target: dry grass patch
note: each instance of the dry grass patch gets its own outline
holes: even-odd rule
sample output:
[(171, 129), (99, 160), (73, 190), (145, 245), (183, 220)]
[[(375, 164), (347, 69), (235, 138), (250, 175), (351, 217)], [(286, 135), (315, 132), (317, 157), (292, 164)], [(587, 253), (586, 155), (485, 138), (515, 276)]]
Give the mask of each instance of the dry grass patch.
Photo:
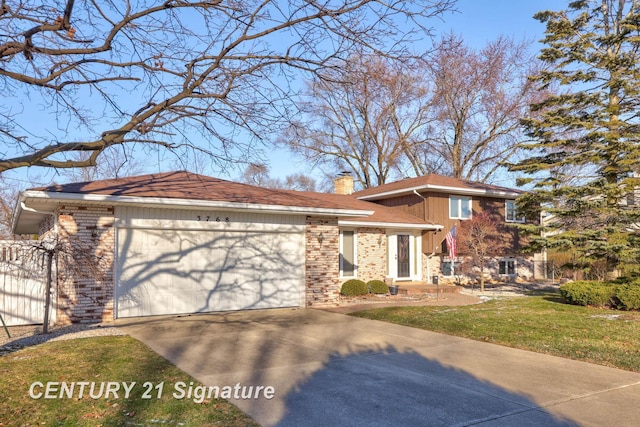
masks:
[(640, 316), (640, 312), (624, 312), (567, 305), (557, 292), (533, 293), (528, 296), (493, 300), (477, 305), (454, 307), (404, 307), (382, 308), (358, 312), (353, 315), (365, 318), (374, 319), (497, 344), (640, 372)]
[[(257, 424), (231, 404), (223, 400), (206, 400), (200, 404), (188, 399), (176, 399), (172, 397), (173, 385), (179, 381), (200, 385), (195, 380), (136, 340), (126, 336), (90, 338), (53, 342), (31, 347), (0, 357), (0, 397), (0, 425), (33, 426), (138, 426), (145, 425), (206, 426), (244, 426)], [(113, 392), (108, 398), (91, 399), (86, 390), (84, 398), (78, 398), (77, 387), (73, 398), (37, 399), (30, 397), (30, 387), (35, 381), (46, 385), (50, 382), (86, 382), (136, 382), (128, 399), (124, 397), (124, 390), (120, 390), (118, 398), (114, 398)], [(165, 382), (165, 389), (160, 399), (156, 391), (152, 389), (151, 398), (143, 399), (145, 381), (155, 385)], [(44, 393), (44, 388), (36, 387), (33, 392)]]

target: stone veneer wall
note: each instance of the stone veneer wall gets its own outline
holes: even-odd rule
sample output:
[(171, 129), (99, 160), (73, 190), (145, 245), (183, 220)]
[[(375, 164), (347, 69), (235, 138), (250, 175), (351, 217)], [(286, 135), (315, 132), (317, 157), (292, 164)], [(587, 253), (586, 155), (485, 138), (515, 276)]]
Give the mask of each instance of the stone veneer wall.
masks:
[[(540, 274), (536, 275), (536, 266), (534, 260), (534, 256), (507, 256), (501, 257), (488, 257), (484, 270), (484, 274), (486, 282), (526, 282), (543, 278)], [(440, 283), (447, 284), (455, 284), (456, 278), (449, 276), (442, 276), (441, 267), (442, 258), (438, 255), (434, 256), (429, 260), (431, 273), (427, 277), (426, 264), (426, 259), (427, 255), (423, 254), (423, 271), (430, 284), (431, 282), (431, 275), (438, 275)], [(464, 256), (458, 256), (458, 261), (462, 263), (461, 271), (457, 271), (456, 275), (460, 274), (462, 283), (466, 284), (472, 281), (479, 283), (479, 268), (472, 265), (472, 258)], [(517, 277), (503, 276), (499, 275), (499, 261), (505, 258), (514, 258), (516, 262)]]
[(57, 323), (67, 324), (72, 323), (87, 323), (114, 320), (114, 287), (113, 266), (115, 250), (114, 226), (114, 208), (109, 206), (88, 206), (64, 205), (57, 210), (59, 243), (58, 260), (58, 286)]
[(372, 280), (380, 280), (384, 281), (388, 273), (387, 268), (387, 241), (385, 229), (379, 228), (366, 228), (362, 227), (357, 229), (357, 271), (358, 279), (362, 280), (366, 282)]
[(433, 284), (432, 276), (438, 276), (438, 280), (442, 282), (441, 267), (441, 257), (438, 255), (424, 254), (423, 252), (422, 257), (422, 273), (423, 281), (426, 283)]
[[(339, 297), (341, 283), (339, 276), (339, 235), (337, 218), (325, 218), (307, 217), (305, 236), (305, 249), (306, 253), (305, 280), (306, 306), (323, 306), (336, 305)], [(322, 243), (318, 238), (322, 233)]]

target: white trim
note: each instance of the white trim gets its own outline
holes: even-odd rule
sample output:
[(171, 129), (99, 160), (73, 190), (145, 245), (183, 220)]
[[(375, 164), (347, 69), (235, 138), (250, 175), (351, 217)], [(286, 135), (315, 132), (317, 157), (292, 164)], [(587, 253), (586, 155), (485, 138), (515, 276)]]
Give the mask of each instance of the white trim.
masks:
[(45, 216), (54, 212), (42, 209), (37, 209), (27, 205), (41, 203), (45, 206), (57, 202), (71, 202), (87, 204), (97, 204), (114, 206), (122, 206), (126, 205), (153, 208), (168, 208), (189, 210), (216, 209), (234, 212), (253, 212), (289, 215), (321, 215), (345, 217), (364, 217), (372, 215), (375, 211), (369, 210), (330, 208), (321, 208), (243, 203), (202, 200), (149, 197), (117, 196), (96, 194), (62, 193), (28, 190), (20, 193), (15, 209), (12, 224), (12, 232), (18, 234), (30, 233), (29, 229), (37, 225), (27, 225), (18, 230), (18, 224), (23, 214), (29, 215), (31, 223), (40, 222)]
[(219, 222), (213, 221), (206, 222), (202, 221), (175, 220), (165, 219), (145, 219), (135, 218), (129, 219), (117, 218), (113, 224), (120, 228), (146, 229), (187, 230), (218, 231), (236, 231), (240, 232), (249, 231), (284, 233), (300, 233), (305, 231), (305, 224), (285, 224), (236, 221), (227, 222), (223, 221)]
[(526, 219), (524, 215), (520, 215), (522, 216), (518, 219), (517, 217), (515, 220), (509, 219), (507, 213), (508, 215), (509, 210), (507, 208), (507, 204), (511, 201), (514, 205), (514, 210), (517, 216), (518, 213), (516, 204), (515, 200), (511, 199), (505, 199), (505, 213), (504, 218), (505, 216), (505, 222), (512, 223), (525, 223)]
[(374, 227), (389, 228), (411, 230), (425, 230), (430, 231), (435, 230), (439, 231), (444, 228), (442, 225), (428, 224), (395, 223), (383, 222), (364, 221), (352, 220), (339, 220), (339, 226), (367, 227)]
[(82, 202), (107, 203), (112, 205), (129, 204), (149, 206), (150, 205), (158, 205), (165, 208), (169, 206), (190, 209), (212, 208), (230, 210), (243, 210), (266, 211), (283, 214), (319, 214), (349, 216), (371, 216), (375, 211), (369, 210), (330, 208), (300, 207), (296, 206), (259, 204), (176, 198), (125, 196), (118, 196), (97, 194), (50, 192), (28, 190), (22, 193), (21, 200), (29, 198), (65, 201)]
[[(342, 279), (346, 279), (357, 278), (358, 274), (358, 234), (356, 229), (339, 229), (339, 277)], [(353, 232), (353, 275), (347, 276), (344, 275), (343, 266), (343, 234), (345, 231), (349, 231)]]
[[(422, 280), (422, 235), (411, 230), (387, 230), (387, 265), (388, 277), (392, 277), (396, 281), (418, 281)], [(409, 277), (398, 277), (397, 258), (397, 235), (409, 235)]]
[[(449, 219), (464, 220), (471, 220), (473, 215), (473, 201), (472, 197), (456, 195), (449, 195), (448, 200)], [(451, 209), (452, 197), (459, 199), (458, 210), (458, 217), (451, 216)], [(461, 216), (462, 212), (463, 199), (468, 200), (468, 206), (469, 216), (465, 217)]]
[[(501, 277), (517, 277), (518, 275), (518, 265), (517, 258), (513, 257), (503, 257), (498, 260), (498, 275)], [(515, 272), (511, 273), (511, 274), (506, 271), (508, 271), (508, 267), (509, 266), (505, 265), (505, 269), (506, 273), (500, 273), (500, 264), (504, 262), (505, 263), (513, 262), (513, 267), (514, 265), (513, 271)]]
[[(440, 264), (440, 269), (439, 274), (446, 278), (455, 278), (456, 274), (457, 269), (456, 268), (456, 263), (458, 267), (462, 264), (462, 261), (457, 257), (452, 261), (450, 257), (446, 256), (441, 259)], [(443, 270), (443, 265), (446, 263), (453, 263), (453, 269), (449, 267), (449, 274), (445, 274)]]
[(444, 186), (429, 184), (426, 184), (417, 186), (367, 195), (358, 197), (358, 199), (367, 200), (403, 194), (407, 194), (417, 192), (421, 190), (434, 190), (438, 192), (443, 192), (464, 195), (481, 195), (498, 197), (503, 198), (512, 198), (520, 196), (523, 193), (515, 191), (507, 191), (487, 189), (475, 189), (456, 187)]

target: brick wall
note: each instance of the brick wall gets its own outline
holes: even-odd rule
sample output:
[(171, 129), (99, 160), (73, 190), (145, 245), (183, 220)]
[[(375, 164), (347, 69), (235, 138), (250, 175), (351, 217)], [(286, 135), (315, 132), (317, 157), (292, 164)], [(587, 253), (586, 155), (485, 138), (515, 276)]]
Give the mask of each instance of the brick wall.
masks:
[[(339, 277), (339, 235), (337, 218), (315, 218), (307, 217), (305, 236), (306, 250), (305, 284), (306, 292), (306, 306), (322, 306), (335, 305), (338, 301), (341, 283)], [(322, 242), (319, 241), (319, 237), (322, 233)]]
[(57, 210), (59, 242), (58, 261), (58, 294), (57, 323), (87, 323), (114, 320), (114, 283), (113, 272), (114, 250), (114, 208), (107, 206), (90, 206), (64, 205)]
[(387, 268), (387, 240), (385, 230), (380, 228), (358, 228), (357, 233), (358, 279), (362, 280), (366, 282), (372, 280), (384, 280), (388, 273)]

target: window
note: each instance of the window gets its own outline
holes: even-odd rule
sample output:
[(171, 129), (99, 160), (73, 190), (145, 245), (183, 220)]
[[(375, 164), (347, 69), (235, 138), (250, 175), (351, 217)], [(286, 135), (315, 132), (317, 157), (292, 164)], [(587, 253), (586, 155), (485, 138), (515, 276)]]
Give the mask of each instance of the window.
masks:
[(472, 204), (472, 200), (470, 197), (454, 196), (449, 196), (450, 214), (450, 219), (471, 219)]
[(340, 232), (340, 272), (342, 277), (356, 277), (356, 233), (352, 230), (344, 230)]
[(516, 261), (513, 259), (503, 259), (499, 261), (499, 275), (503, 275), (514, 276), (516, 275)]
[(460, 272), (460, 268), (461, 264), (458, 260), (454, 264), (454, 271), (452, 272), (451, 266), (451, 262), (450, 260), (446, 260), (441, 262), (441, 272), (443, 276), (447, 276), (449, 277), (453, 275), (452, 273), (456, 274)]
[(508, 222), (521, 222), (519, 223), (525, 222), (524, 216), (519, 214), (517, 210), (517, 206), (515, 200), (506, 200), (505, 205), (505, 220)]

